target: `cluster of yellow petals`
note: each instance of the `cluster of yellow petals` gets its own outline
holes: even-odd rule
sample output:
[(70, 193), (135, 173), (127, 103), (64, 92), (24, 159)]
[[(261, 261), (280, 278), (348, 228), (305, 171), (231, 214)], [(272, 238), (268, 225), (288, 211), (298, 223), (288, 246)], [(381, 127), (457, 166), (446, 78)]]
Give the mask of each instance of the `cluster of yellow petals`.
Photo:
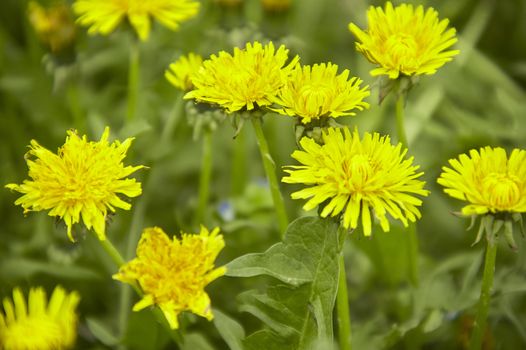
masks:
[(50, 210), (48, 215), (60, 217), (66, 223), (69, 238), (73, 241), (72, 227), (82, 219), (85, 226), (89, 229), (93, 228), (100, 240), (105, 240), (105, 221), (108, 210), (115, 212), (115, 207), (128, 210), (132, 207), (117, 195), (122, 194), (128, 197), (135, 197), (141, 194), (141, 184), (127, 177), (144, 166), (124, 166), (122, 162), (132, 142), (132, 138), (126, 139), (123, 143), (116, 141), (110, 144), (108, 140), (110, 131), (107, 126), (98, 142), (88, 141), (86, 136), (81, 137), (73, 130), (68, 131), (68, 135), (64, 144), (56, 154), (43, 147), (35, 139), (30, 142), (30, 150), (25, 154), (31, 180), (26, 180), (21, 184), (9, 184), (5, 187), (23, 194), (14, 204), (23, 206), (25, 212), (33, 211)]
[(76, 329), (78, 318), (76, 312), (76, 308), (80, 300), (78, 293), (74, 292), (68, 293), (58, 285), (54, 290), (48, 304), (44, 289), (40, 287), (30, 289), (27, 303), (21, 290), (17, 287), (13, 291), (13, 299), (3, 298), (3, 305), (4, 313), (0, 312), (0, 348), (6, 350), (43, 350), (47, 349), (60, 350), (71, 349), (75, 342), (77, 333)]
[(217, 228), (210, 232), (203, 226), (199, 234), (183, 234), (180, 240), (175, 237), (171, 240), (159, 227), (153, 227), (144, 230), (137, 248), (137, 257), (123, 266), (113, 278), (131, 284), (137, 281), (145, 296), (132, 308), (135, 312), (152, 305), (157, 305), (163, 312), (172, 329), (178, 328), (177, 315), (186, 310), (190, 311), (209, 320), (213, 318), (210, 299), (208, 295), (204, 290), (205, 286), (225, 273), (225, 267), (214, 268), (214, 261), (224, 245), (223, 237)]
[(270, 109), (282, 114), (299, 117), (304, 124), (323, 117), (335, 117), (354, 115), (353, 109), (362, 110), (370, 105), (362, 100), (371, 94), (367, 86), (360, 87), (362, 80), (356, 77), (349, 78), (350, 70), (345, 70), (338, 75), (338, 66), (331, 63), (310, 65), (303, 66), (299, 65), (294, 69), (286, 83), (279, 91), (274, 101), (279, 107)]
[(135, 30), (139, 38), (143, 41), (148, 39), (151, 28), (151, 18), (154, 18), (162, 24), (172, 30), (176, 31), (181, 23), (197, 15), (200, 5), (198, 1), (192, 0), (76, 0), (72, 7), (78, 16), (78, 21), (81, 25), (89, 27), (88, 34), (95, 34), (108, 35), (113, 32), (118, 25), (125, 20), (129, 22)]
[(412, 165), (413, 158), (405, 159), (406, 150), (402, 150), (402, 145), (393, 146), (388, 136), (381, 137), (378, 133), (365, 133), (361, 140), (357, 130), (351, 134), (348, 128), (329, 128), (323, 134), (323, 145), (316, 143), (313, 139), (305, 137), (301, 139), (300, 144), (303, 150), (294, 151), (292, 157), (299, 161), (302, 165), (286, 167), (287, 176), (281, 180), (286, 183), (305, 184), (307, 187), (292, 194), (292, 199), (309, 199), (304, 206), (304, 210), (310, 210), (325, 202), (320, 215), (324, 217), (341, 215), (342, 225), (346, 228), (356, 229), (360, 215), (364, 234), (368, 237), (371, 233), (371, 210), (384, 231), (389, 231), (390, 226), (386, 215), (399, 220), (407, 227), (409, 221), (414, 222), (422, 216), (418, 208), (423, 202), (414, 195), (428, 196), (428, 191), (423, 189), (425, 182), (417, 179), (424, 174), (416, 172), (419, 167)]
[(387, 75), (392, 79), (398, 78), (401, 74), (406, 76), (426, 74), (433, 74), (454, 56), (458, 54), (459, 50), (446, 50), (457, 42), (455, 28), (447, 28), (449, 23), (447, 19), (439, 20), (437, 11), (432, 8), (425, 10), (421, 4), (415, 8), (410, 4), (402, 4), (394, 8), (391, 2), (386, 2), (385, 9), (371, 6), (368, 12), (368, 29), (363, 31), (353, 23), (349, 23), (349, 29), (357, 39), (356, 48), (371, 62), (381, 66), (370, 71), (373, 76), (382, 75)]
[(41, 42), (48, 46), (52, 52), (58, 52), (72, 45), (76, 34), (76, 30), (73, 18), (69, 7), (64, 3), (57, 3), (47, 8), (45, 8), (35, 1), (31, 1), (28, 5), (28, 16), (31, 24), (38, 36)]
[(462, 208), (462, 214), (467, 216), (501, 212), (520, 213), (526, 212), (526, 150), (513, 149), (508, 159), (505, 149), (499, 147), (493, 148), (488, 146), (477, 150), (470, 150), (469, 154), (462, 154), (456, 159), (449, 160), (450, 167), (443, 167), (443, 171), (437, 182), (444, 187), (444, 191), (452, 197), (461, 200), (469, 202), (470, 203)]
[(203, 61), (202, 56), (192, 53), (187, 54), (180, 57), (174, 62), (169, 65), (169, 69), (165, 73), (165, 77), (171, 84), (180, 89), (184, 91), (192, 90), (193, 86), (192, 79), (194, 74), (199, 70), (202, 65)]
[(219, 52), (218, 56), (212, 55), (209, 59), (204, 61), (202, 67), (192, 78), (194, 89), (186, 94), (184, 98), (217, 105), (223, 108), (229, 113), (235, 112), (245, 108), (249, 111), (261, 107), (270, 105), (277, 92), (285, 83), (290, 73), (300, 59), (296, 56), (288, 65), (285, 65), (288, 58), (288, 50), (282, 45), (276, 50), (272, 42), (264, 45), (258, 42), (247, 43), (245, 49), (234, 48), (233, 55), (224, 51)]

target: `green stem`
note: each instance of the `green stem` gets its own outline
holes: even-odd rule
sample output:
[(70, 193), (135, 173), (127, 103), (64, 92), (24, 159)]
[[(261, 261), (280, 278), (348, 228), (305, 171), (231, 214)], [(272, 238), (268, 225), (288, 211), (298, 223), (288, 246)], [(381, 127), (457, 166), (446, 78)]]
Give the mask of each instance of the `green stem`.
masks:
[[(416, 230), (416, 225), (410, 222), (407, 232), (407, 236), (405, 239), (409, 255), (409, 274), (410, 280), (414, 286), (417, 286), (419, 281), (418, 272), (418, 256), (419, 248), (418, 238)], [(405, 92), (398, 91), (398, 98), (396, 102), (396, 119), (397, 133), (399, 141), (402, 145), (403, 148), (408, 148), (408, 143), (404, 123)]]
[(137, 103), (139, 87), (140, 62), (139, 47), (138, 41), (134, 38), (132, 41), (130, 48), (129, 64), (128, 79), (128, 90), (127, 113), (127, 119), (129, 123), (134, 120), (136, 115)]
[(166, 123), (163, 128), (161, 135), (161, 139), (160, 144), (163, 146), (167, 144), (170, 138), (173, 134), (184, 112), (184, 108), (185, 101), (182, 96), (182, 95), (178, 93), (174, 104), (167, 119)]
[(336, 299), (337, 307), (338, 330), (340, 349), (343, 350), (352, 350), (351, 341), (351, 325), (349, 305), (348, 296), (347, 283), (344, 259), (343, 249), (339, 257), (339, 276), (337, 296), (337, 301)]
[(402, 144), (403, 148), (408, 148), (408, 144), (406, 134), (404, 123), (404, 111), (405, 97), (404, 92), (398, 92), (398, 98), (396, 102), (396, 123), (398, 139)]
[(245, 188), (247, 175), (246, 156), (247, 158), (246, 134), (242, 128), (238, 134), (233, 145), (232, 167), (231, 170), (232, 177), (231, 178), (231, 195), (234, 197), (241, 195)]
[(199, 194), (198, 207), (196, 213), (194, 225), (199, 225), (203, 223), (204, 218), (209, 199), (210, 186), (210, 182), (212, 170), (212, 134), (210, 130), (205, 130), (202, 136), (203, 140), (202, 160), (199, 184)]
[(486, 327), (487, 319), (490, 301), (494, 275), (497, 249), (497, 243), (491, 240), (487, 240), (487, 246), (486, 250), (483, 277), (480, 296), (475, 319), (473, 331), (471, 336), (469, 350), (481, 350)]
[(70, 111), (73, 117), (74, 125), (78, 132), (82, 134), (86, 132), (86, 125), (81, 106), (79, 102), (78, 85), (76, 81), (68, 84), (66, 93)]
[[(170, 336), (175, 343), (180, 347), (183, 343), (182, 335), (176, 330), (171, 329), (167, 321), (162, 312), (159, 308), (153, 308), (152, 311), (154, 315), (160, 324), (169, 332)], [(124, 259), (120, 253), (112, 243), (107, 237), (104, 241), (99, 241), (104, 249), (118, 268), (122, 267), (125, 263)], [(136, 283), (130, 284), (141, 298), (144, 294), (140, 288)]]
[(270, 154), (268, 145), (263, 131), (260, 117), (251, 117), (252, 125), (253, 125), (262, 159), (265, 172), (269, 183), (274, 206), (277, 214), (281, 237), (283, 237), (288, 224), (288, 219), (283, 199), (280, 191), (275, 169), (275, 164)]

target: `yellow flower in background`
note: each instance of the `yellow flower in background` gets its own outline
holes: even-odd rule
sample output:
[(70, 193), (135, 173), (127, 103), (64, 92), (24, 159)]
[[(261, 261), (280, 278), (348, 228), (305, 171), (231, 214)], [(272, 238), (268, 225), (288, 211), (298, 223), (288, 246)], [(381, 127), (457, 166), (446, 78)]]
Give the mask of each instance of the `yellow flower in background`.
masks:
[(21, 290), (17, 287), (13, 291), (13, 299), (3, 298), (3, 313), (0, 311), (0, 348), (6, 350), (25, 350), (29, 349), (48, 350), (58, 350), (71, 349), (75, 343), (77, 322), (76, 308), (80, 300), (77, 292), (68, 293), (58, 285), (54, 290), (48, 304), (44, 289), (40, 287), (30, 289), (27, 303)]
[(424, 174), (417, 171), (419, 167), (412, 164), (413, 158), (405, 159), (406, 149), (402, 149), (402, 145), (392, 146), (389, 136), (380, 137), (378, 133), (365, 133), (362, 140), (356, 130), (352, 133), (347, 129), (329, 128), (323, 134), (324, 145), (317, 144), (313, 139), (305, 137), (301, 139), (300, 144), (303, 150), (295, 150), (291, 156), (302, 164), (286, 167), (287, 176), (281, 180), (286, 183), (304, 184), (308, 187), (291, 194), (293, 199), (309, 199), (304, 206), (304, 210), (311, 210), (324, 202), (324, 207), (321, 211), (321, 217), (341, 215), (343, 227), (354, 229), (358, 226), (358, 220), (361, 215), (364, 236), (371, 236), (371, 209), (375, 218), (379, 220), (381, 226), (384, 231), (389, 231), (390, 227), (387, 214), (407, 226), (409, 221), (414, 222), (421, 217), (418, 207), (423, 203), (416, 195), (427, 196), (429, 191), (423, 189), (425, 182), (417, 179)]
[(455, 28), (447, 28), (449, 23), (447, 19), (439, 20), (437, 11), (432, 8), (425, 10), (421, 4), (415, 8), (409, 4), (402, 4), (394, 8), (391, 2), (386, 2), (385, 9), (371, 6), (368, 11), (368, 29), (363, 31), (353, 23), (349, 23), (349, 29), (357, 39), (356, 48), (372, 63), (378, 64), (380, 67), (373, 69), (370, 74), (374, 76), (383, 75), (388, 75), (390, 79), (395, 79), (402, 75), (408, 76), (426, 74), (434, 74), (436, 70), (452, 59), (460, 51), (447, 49), (457, 42)]
[(202, 226), (199, 234), (182, 234), (181, 240), (174, 237), (172, 241), (162, 229), (157, 227), (147, 228), (143, 232), (137, 248), (137, 257), (120, 268), (119, 272), (112, 277), (123, 282), (132, 284), (137, 281), (144, 294), (143, 298), (133, 306), (133, 310), (138, 311), (155, 304), (162, 310), (172, 329), (178, 328), (178, 313), (188, 310), (209, 320), (213, 318), (210, 299), (208, 295), (204, 290), (205, 286), (225, 273), (225, 267), (214, 268), (214, 262), (217, 256), (224, 246), (223, 237), (217, 228), (210, 232)]
[(270, 105), (278, 91), (285, 83), (288, 76), (299, 60), (298, 55), (287, 65), (285, 65), (288, 58), (288, 50), (282, 45), (276, 50), (272, 42), (264, 46), (258, 42), (248, 43), (244, 49), (234, 48), (233, 55), (224, 51), (219, 52), (218, 56), (212, 55), (209, 59), (204, 61), (202, 67), (193, 77), (194, 90), (187, 93), (184, 98), (188, 99), (192, 98), (198, 101), (217, 105), (225, 109), (229, 113), (235, 112), (245, 108), (249, 111), (261, 107)]
[(284, 11), (290, 8), (292, 0), (261, 0), (261, 3), (264, 9), (264, 10), (272, 12), (279, 12)]
[(184, 91), (190, 90), (193, 88), (192, 77), (200, 68), (202, 66), (203, 60), (201, 56), (193, 53), (189, 53), (186, 57), (185, 55), (182, 56), (174, 62), (170, 64), (169, 69), (165, 73), (165, 77), (171, 84), (180, 89)]
[(116, 207), (122, 209), (129, 210), (132, 206), (120, 198), (119, 193), (129, 197), (135, 197), (141, 195), (141, 183), (126, 177), (145, 166), (124, 166), (122, 162), (134, 138), (127, 138), (123, 143), (116, 141), (110, 144), (108, 140), (110, 130), (106, 127), (99, 142), (88, 141), (86, 136), (81, 137), (73, 130), (68, 131), (66, 141), (56, 154), (43, 147), (35, 140), (31, 141), (29, 150), (26, 155), (26, 160), (29, 170), (28, 174), (31, 180), (26, 180), (21, 184), (7, 184), (7, 188), (25, 194), (16, 200), (15, 205), (21, 205), (24, 209), (24, 213), (32, 211), (50, 210), (48, 215), (62, 218), (67, 226), (68, 237), (73, 241), (72, 226), (80, 221), (81, 217), (84, 224), (88, 229), (93, 228), (100, 240), (105, 240), (105, 221), (108, 210), (114, 212)]
[(151, 27), (151, 18), (153, 18), (165, 26), (174, 31), (178, 29), (180, 24), (197, 15), (200, 4), (194, 0), (76, 0), (73, 6), (75, 13), (79, 16), (78, 21), (81, 25), (89, 27), (88, 34), (94, 34), (109, 35), (122, 22), (126, 20), (130, 23), (135, 30), (139, 38), (143, 41), (148, 39)]
[(76, 33), (76, 29), (72, 15), (68, 6), (64, 3), (57, 3), (47, 8), (42, 7), (39, 3), (32, 1), (28, 5), (28, 16), (31, 24), (37, 34), (40, 41), (51, 49), (52, 52), (59, 52), (71, 46), (75, 39)]
[(526, 212), (526, 150), (513, 149), (508, 159), (505, 149), (499, 147), (493, 148), (488, 146), (478, 150), (470, 150), (469, 154), (462, 154), (456, 159), (449, 160), (450, 167), (442, 167), (443, 171), (437, 182), (444, 187), (444, 191), (452, 197), (470, 203), (462, 208), (462, 214), (467, 216), (501, 212), (518, 213)]
[(335, 117), (354, 115), (353, 109), (362, 110), (370, 105), (362, 100), (371, 94), (367, 86), (360, 87), (362, 80), (355, 77), (349, 78), (349, 70), (344, 70), (341, 74), (337, 74), (338, 66), (332, 63), (311, 65), (298, 66), (292, 72), (289, 79), (276, 96), (275, 103), (280, 107), (271, 109), (282, 114), (300, 117), (303, 123), (308, 123), (314, 119), (325, 117)]

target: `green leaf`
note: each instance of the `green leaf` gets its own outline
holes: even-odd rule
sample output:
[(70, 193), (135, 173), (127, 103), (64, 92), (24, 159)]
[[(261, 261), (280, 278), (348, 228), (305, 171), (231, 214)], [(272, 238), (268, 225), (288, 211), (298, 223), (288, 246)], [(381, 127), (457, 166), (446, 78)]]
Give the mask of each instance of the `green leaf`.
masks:
[(202, 334), (198, 333), (190, 333), (186, 335), (185, 334), (184, 343), (181, 347), (181, 350), (215, 350), (215, 349), (207, 340)]
[(243, 350), (242, 339), (245, 338), (245, 332), (242, 326), (236, 321), (227, 315), (216, 309), (213, 310), (214, 318), (213, 322), (216, 328), (221, 336), (228, 345), (231, 350)]
[(272, 276), (289, 285), (278, 284), (270, 287), (264, 292), (248, 291), (239, 296), (242, 302), (241, 309), (252, 314), (269, 326), (275, 335), (289, 340), (289, 347), (301, 349), (307, 348), (319, 340), (332, 342), (333, 334), (332, 324), (333, 320), (332, 314), (337, 291), (338, 263), (339, 246), (338, 241), (338, 224), (333, 221), (316, 217), (304, 217), (298, 219), (289, 225), (283, 242), (275, 245), (262, 254), (248, 254), (237, 259), (227, 265), (228, 276), (247, 277), (261, 275)]
[(114, 346), (119, 343), (119, 339), (114, 335), (107, 329), (108, 327), (103, 324), (98, 320), (88, 317), (86, 320), (87, 325), (91, 333), (100, 341), (104, 344), (108, 346)]
[(274, 333), (267, 329), (265, 329), (253, 333), (245, 339), (244, 343), (244, 350), (259, 350), (263, 349), (282, 350), (290, 350), (290, 343), (274, 334)]

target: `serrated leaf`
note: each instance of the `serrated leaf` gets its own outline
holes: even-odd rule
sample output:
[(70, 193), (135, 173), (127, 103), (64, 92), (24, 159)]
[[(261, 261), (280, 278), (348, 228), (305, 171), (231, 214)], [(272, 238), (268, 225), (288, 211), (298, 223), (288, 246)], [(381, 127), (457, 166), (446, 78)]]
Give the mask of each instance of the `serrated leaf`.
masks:
[(242, 341), (245, 337), (245, 332), (242, 326), (235, 320), (227, 315), (216, 309), (213, 310), (214, 318), (213, 322), (216, 328), (223, 339), (227, 344), (231, 350), (243, 350)]
[(227, 265), (228, 275), (242, 277), (265, 275), (273, 276), (289, 285), (273, 285), (263, 293), (251, 291), (242, 294), (240, 298), (243, 303), (241, 309), (254, 315), (270, 327), (281, 338), (290, 339), (288, 347), (306, 349), (318, 340), (332, 342), (333, 334), (332, 325), (333, 321), (332, 314), (337, 291), (338, 263), (339, 246), (338, 241), (338, 224), (333, 221), (316, 217), (304, 217), (298, 219), (289, 225), (283, 242), (273, 246), (264, 253), (244, 255)]

